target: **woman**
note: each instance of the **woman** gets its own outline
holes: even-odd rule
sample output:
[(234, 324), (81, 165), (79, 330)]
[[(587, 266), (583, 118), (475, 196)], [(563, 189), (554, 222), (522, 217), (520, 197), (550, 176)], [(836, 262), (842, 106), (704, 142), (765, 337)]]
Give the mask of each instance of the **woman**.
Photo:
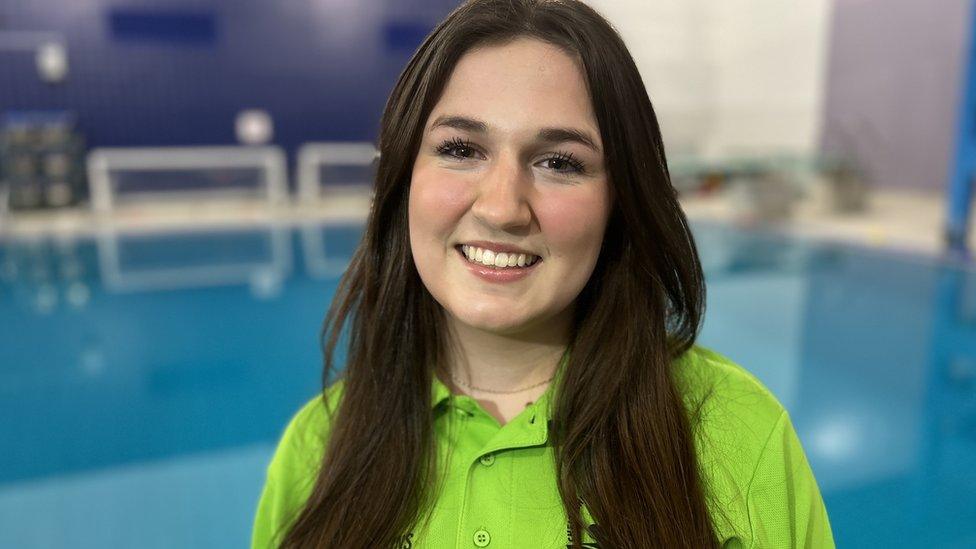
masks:
[(286, 429), (269, 469), (254, 528), (254, 547), (617, 547), (828, 547), (833, 545), (822, 499), (788, 417), (775, 398), (748, 373), (721, 356), (694, 345), (704, 307), (704, 285), (694, 242), (669, 180), (658, 124), (636, 67), (620, 38), (595, 11), (573, 0), (474, 0), (459, 7), (426, 39), (397, 82), (383, 115), (375, 196), (363, 240), (339, 288), (324, 327), (327, 380), (342, 330), (348, 333), (348, 359), (342, 378), (299, 411)]

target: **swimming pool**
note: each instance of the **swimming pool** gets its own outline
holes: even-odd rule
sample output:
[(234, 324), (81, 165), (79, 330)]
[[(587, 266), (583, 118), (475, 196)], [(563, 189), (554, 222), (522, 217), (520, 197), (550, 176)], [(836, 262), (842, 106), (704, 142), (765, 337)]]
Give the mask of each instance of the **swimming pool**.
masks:
[[(309, 225), (101, 234), (91, 238), (0, 239), (0, 528), (0, 548), (92, 547), (246, 547), (265, 468), (284, 423), (320, 386), (319, 326), (340, 274), (361, 230), (357, 225)], [(695, 228), (709, 285), (708, 311), (700, 342), (740, 362), (766, 383), (790, 412), (825, 497), (838, 547), (976, 547), (976, 474), (972, 466), (976, 448), (976, 271), (927, 259), (698, 224)]]

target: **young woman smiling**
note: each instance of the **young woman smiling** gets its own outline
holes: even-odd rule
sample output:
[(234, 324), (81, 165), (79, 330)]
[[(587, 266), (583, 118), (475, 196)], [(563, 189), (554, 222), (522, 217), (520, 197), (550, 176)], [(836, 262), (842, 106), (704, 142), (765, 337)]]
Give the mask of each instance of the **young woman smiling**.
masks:
[(397, 81), (382, 119), (375, 196), (364, 236), (324, 324), (325, 379), (331, 379), (340, 332), (348, 329), (349, 353), (341, 378), (300, 410), (286, 429), (270, 467), (254, 528), (254, 547), (526, 547), (833, 547), (823, 501), (786, 411), (757, 380), (724, 357), (694, 345), (704, 307), (704, 284), (694, 242), (669, 180), (659, 128), (641, 78), (623, 42), (602, 16), (573, 0), (474, 0), (459, 7), (427, 38)]

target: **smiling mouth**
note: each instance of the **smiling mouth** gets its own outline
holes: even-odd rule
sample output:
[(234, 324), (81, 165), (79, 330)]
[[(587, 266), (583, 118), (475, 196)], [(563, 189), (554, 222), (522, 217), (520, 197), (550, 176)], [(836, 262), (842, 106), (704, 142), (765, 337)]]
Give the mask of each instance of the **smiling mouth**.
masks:
[(464, 258), (469, 262), (478, 265), (499, 270), (510, 269), (516, 269), (529, 267), (540, 261), (540, 257), (532, 254), (497, 252), (464, 244), (455, 247)]

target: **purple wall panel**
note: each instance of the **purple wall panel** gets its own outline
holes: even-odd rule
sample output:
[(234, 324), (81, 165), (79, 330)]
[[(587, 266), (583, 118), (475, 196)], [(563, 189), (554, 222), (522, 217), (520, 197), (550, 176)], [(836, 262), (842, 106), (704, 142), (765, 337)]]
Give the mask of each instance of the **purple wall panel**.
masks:
[(826, 84), (822, 148), (826, 154), (855, 156), (873, 184), (882, 187), (932, 189), (944, 187), (953, 148), (964, 52), (969, 39), (969, 0), (834, 0)]

